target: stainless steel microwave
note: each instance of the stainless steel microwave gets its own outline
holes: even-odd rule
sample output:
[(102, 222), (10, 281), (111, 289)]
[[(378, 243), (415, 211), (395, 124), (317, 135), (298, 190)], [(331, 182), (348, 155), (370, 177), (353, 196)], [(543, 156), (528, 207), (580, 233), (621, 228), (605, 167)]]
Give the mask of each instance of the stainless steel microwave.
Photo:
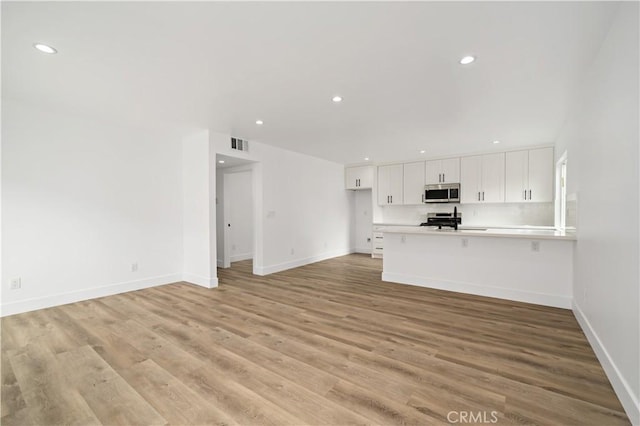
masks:
[(447, 184), (431, 184), (425, 186), (424, 203), (460, 203), (460, 183), (449, 183)]

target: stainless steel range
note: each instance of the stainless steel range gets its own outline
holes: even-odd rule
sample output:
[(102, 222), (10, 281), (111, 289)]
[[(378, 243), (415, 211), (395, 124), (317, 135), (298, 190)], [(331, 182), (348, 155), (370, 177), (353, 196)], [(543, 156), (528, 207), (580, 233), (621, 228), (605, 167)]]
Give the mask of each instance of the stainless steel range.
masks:
[(427, 221), (420, 224), (420, 226), (436, 226), (441, 230), (443, 226), (447, 227), (451, 227), (457, 230), (458, 226), (462, 223), (462, 213), (457, 213), (457, 207), (454, 207), (454, 212), (450, 212), (430, 213), (427, 214)]

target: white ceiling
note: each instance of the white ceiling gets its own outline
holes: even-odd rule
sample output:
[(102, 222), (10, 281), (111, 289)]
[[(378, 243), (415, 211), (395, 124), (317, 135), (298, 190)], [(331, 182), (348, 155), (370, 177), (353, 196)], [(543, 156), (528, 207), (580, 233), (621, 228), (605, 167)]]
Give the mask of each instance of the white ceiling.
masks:
[[(133, 2), (125, 3), (75, 2), (14, 3), (2, 1), (2, 96), (145, 125), (178, 127), (182, 129), (207, 128), (344, 163), (361, 162), (366, 155), (375, 161), (416, 158), (420, 149), (426, 149), (428, 156), (491, 150), (494, 138), (502, 141), (500, 149), (553, 142), (567, 112), (567, 98), (599, 48), (618, 5), (606, 2), (556, 2), (296, 3), (239, 2), (227, 3)], [(43, 55), (31, 47), (34, 42), (48, 43), (58, 49), (58, 55)], [(477, 62), (463, 68), (457, 61), (464, 54), (477, 54)], [(345, 97), (340, 105), (330, 101), (335, 93)], [(255, 126), (255, 119), (264, 119), (264, 126)]]

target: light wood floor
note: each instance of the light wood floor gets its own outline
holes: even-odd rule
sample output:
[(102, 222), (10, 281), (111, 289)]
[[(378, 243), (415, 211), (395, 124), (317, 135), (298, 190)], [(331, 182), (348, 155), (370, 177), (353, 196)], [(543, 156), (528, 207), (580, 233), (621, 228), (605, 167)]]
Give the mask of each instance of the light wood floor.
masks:
[(230, 270), (219, 270), (220, 288), (212, 290), (179, 283), (2, 318), (2, 424), (128, 424), (241, 424), (245, 425), (432, 424), (470, 420), (515, 424), (615, 425), (629, 423), (589, 345), (570, 311), (380, 282), (381, 262), (362, 255), (351, 255), (264, 277), (252, 277), (250, 262), (237, 262)]

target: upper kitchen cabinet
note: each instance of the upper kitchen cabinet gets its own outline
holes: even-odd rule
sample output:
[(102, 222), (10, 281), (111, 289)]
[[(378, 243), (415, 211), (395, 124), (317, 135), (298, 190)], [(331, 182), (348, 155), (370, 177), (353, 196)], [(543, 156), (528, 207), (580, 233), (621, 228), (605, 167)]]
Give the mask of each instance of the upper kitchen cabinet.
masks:
[(476, 156), (462, 157), (460, 167), (461, 203), (500, 203), (505, 201), (505, 153), (498, 153)]
[(426, 161), (426, 184), (451, 183), (460, 183), (460, 158), (451, 158), (447, 159)]
[(510, 152), (506, 153), (506, 192), (505, 196), (506, 202), (551, 202), (553, 199), (553, 177), (554, 167), (553, 163), (554, 151), (553, 147)]
[(392, 204), (399, 205), (403, 204), (403, 164), (393, 164), (395, 165), (378, 166), (378, 205), (390, 205)]
[(361, 189), (370, 189), (373, 187), (374, 167), (372, 166), (359, 166), (357, 167), (349, 167), (345, 168), (345, 185), (346, 189), (356, 190)]
[(425, 170), (425, 161), (418, 162), (406, 163), (403, 166), (403, 204), (408, 205), (419, 205), (424, 203)]

